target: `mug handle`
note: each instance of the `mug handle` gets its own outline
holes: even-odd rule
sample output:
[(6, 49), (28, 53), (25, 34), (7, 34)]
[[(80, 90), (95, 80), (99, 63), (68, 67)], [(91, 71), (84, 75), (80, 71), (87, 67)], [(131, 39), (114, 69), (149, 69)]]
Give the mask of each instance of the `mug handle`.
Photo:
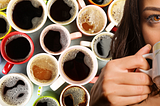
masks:
[[(151, 77), (152, 79), (152, 69), (146, 70), (139, 69), (141, 72), (145, 73)], [(143, 55), (144, 58), (152, 59), (153, 61), (153, 53), (151, 53)]]
[(82, 33), (80, 32), (73, 32), (75, 33), (71, 33), (70, 36), (71, 40), (77, 39), (82, 37)]
[(79, 7), (79, 9), (81, 9), (87, 5), (85, 3), (84, 0), (77, 0)]
[(105, 30), (108, 32), (110, 32), (114, 27), (115, 25), (116, 27), (116, 24), (112, 22), (110, 23), (109, 24), (106, 28)]
[(37, 95), (40, 96), (42, 94), (43, 90), (43, 86), (38, 86), (38, 88)]
[(91, 42), (87, 41), (80, 41), (80, 45), (83, 46), (90, 47), (91, 49)]
[(15, 64), (12, 64), (8, 62), (7, 62), (4, 67), (2, 71), (3, 74), (7, 74), (11, 69), (14, 65)]
[(57, 79), (55, 80), (57, 81), (53, 82), (54, 83), (50, 85), (50, 88), (54, 91), (58, 89), (59, 87), (65, 83), (65, 81), (61, 76)]

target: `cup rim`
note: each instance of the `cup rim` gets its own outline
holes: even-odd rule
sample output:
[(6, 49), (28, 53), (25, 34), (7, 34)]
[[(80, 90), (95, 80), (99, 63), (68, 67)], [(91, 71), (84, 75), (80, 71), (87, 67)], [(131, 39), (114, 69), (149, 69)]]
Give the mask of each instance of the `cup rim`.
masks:
[[(17, 76), (23, 78), (28, 85), (31, 85), (29, 86), (28, 86), (30, 90), (30, 92), (26, 101), (19, 106), (23, 106), (27, 104), (31, 98), (32, 96), (34, 86), (33, 85), (26, 75), (22, 73), (10, 73), (4, 76), (0, 79), (0, 83), (6, 79), (4, 78), (7, 78), (9, 76)], [(5, 104), (9, 105), (8, 104), (2, 101), (0, 103), (2, 105), (7, 105)], [(1, 101), (1, 97), (0, 99)]]
[(78, 4), (76, 0), (72, 0), (74, 3), (77, 9), (75, 15), (68, 20), (63, 22), (55, 21), (50, 15), (50, 11), (49, 13), (51, 5), (52, 1), (53, 3), (57, 0), (49, 0), (47, 4), (47, 6), (48, 18), (54, 23), (63, 25), (67, 25), (71, 23), (76, 19), (79, 9), (79, 8)]
[[(59, 66), (58, 64), (59, 68), (59, 72), (60, 76), (64, 79), (64, 81), (70, 84), (79, 85), (84, 85), (90, 82), (95, 76), (97, 72), (98, 68), (98, 62), (96, 57), (92, 51), (88, 48), (83, 46), (77, 45), (73, 45), (75, 46), (72, 46), (66, 49), (60, 56), (58, 61), (59, 63), (58, 62)], [(62, 64), (63, 63), (61, 63), (63, 59), (63, 57), (67, 54), (65, 53), (69, 51), (73, 49), (78, 49), (76, 50), (82, 49), (88, 53), (86, 54), (89, 54), (92, 59), (93, 63), (93, 69), (89, 76), (83, 80), (79, 81), (75, 81), (69, 78), (65, 73), (64, 71), (63, 73)]]
[(110, 0), (108, 3), (104, 4), (98, 4), (94, 2), (92, 1), (94, 0), (89, 0), (90, 3), (94, 5), (96, 5), (100, 7), (105, 7), (109, 5), (113, 0)]
[[(3, 40), (2, 41), (0, 47), (1, 45), (0, 49), (1, 47), (1, 54), (6, 61), (12, 64), (22, 64), (28, 61), (28, 59), (29, 61), (32, 56), (34, 52), (34, 44), (30, 36), (24, 33), (16, 31), (15, 31), (13, 32), (12, 32), (5, 36)], [(14, 61), (13, 61), (10, 59), (9, 58), (6, 53), (5, 50), (5, 45), (9, 37), (10, 38), (12, 36), (16, 35), (20, 35), (19, 34), (24, 36), (22, 37), (25, 37), (30, 43), (31, 49), (28, 57), (24, 60), (19, 62), (18, 60), (18, 62)]]
[(7, 15), (5, 13), (0, 11), (0, 15), (2, 15), (6, 18), (6, 22), (7, 21), (9, 25), (9, 29), (5, 35), (1, 37), (0, 38), (1, 39), (3, 39), (5, 36), (11, 32), (12, 28), (7, 19)]
[(115, 24), (117, 27), (119, 23), (115, 21), (111, 15), (111, 10), (113, 5), (118, 1), (126, 1), (124, 0), (115, 0), (109, 5), (108, 10), (108, 12), (107, 12), (110, 22)]
[(47, 15), (46, 4), (45, 5), (44, 1), (40, 0), (37, 0), (41, 5), (44, 11), (43, 14), (44, 12), (44, 16), (42, 21), (36, 28), (32, 29), (24, 29), (20, 28), (13, 22), (12, 18), (12, 14), (11, 10), (12, 10), (14, 5), (17, 1), (21, 1), (19, 0), (11, 0), (8, 5), (7, 8), (7, 9), (6, 13), (9, 24), (16, 30), (24, 33), (32, 33), (38, 31), (41, 27), (42, 29), (42, 27), (45, 23), (47, 19)]
[[(29, 60), (29, 62), (27, 64), (26, 71), (27, 69), (27, 74), (30, 80), (35, 84), (41, 86), (47, 86), (53, 83), (54, 82), (55, 82), (59, 75), (58, 64), (58, 63), (57, 59), (53, 56), (49, 54), (45, 53), (39, 53), (35, 55)], [(30, 66), (33, 60), (37, 57), (42, 56), (43, 55), (48, 56), (52, 58), (56, 63), (55, 63), (57, 66), (57, 74), (55, 78), (51, 81), (46, 83), (42, 83), (38, 81), (33, 78), (30, 72)]]
[(41, 96), (34, 102), (33, 106), (35, 106), (36, 102), (37, 102), (41, 99), (47, 97), (45, 98), (50, 98), (54, 100), (57, 104), (59, 106), (60, 106), (58, 100), (55, 98), (51, 96)]
[(43, 50), (47, 53), (53, 55), (60, 55), (63, 51), (64, 50), (57, 52), (50, 51), (49, 48), (48, 50), (43, 41), (45, 35), (43, 34), (48, 31), (52, 28), (53, 28), (53, 29), (58, 27), (60, 29), (61, 27), (62, 31), (63, 29), (66, 34), (65, 35), (67, 36), (69, 40), (67, 41), (69, 41), (65, 49), (69, 47), (71, 42), (70, 34), (68, 30), (68, 29), (63, 26), (59, 24), (53, 24), (49, 25), (43, 29), (40, 35), (40, 40), (39, 38), (40, 42), (40, 45)]
[(104, 35), (104, 34), (110, 37), (111, 38), (113, 38), (114, 34), (111, 32), (103, 32), (98, 34), (92, 39), (91, 44), (91, 48), (93, 52), (98, 59), (103, 61), (107, 61), (111, 59), (113, 57), (103, 58), (99, 57), (95, 52), (93, 45), (94, 45), (94, 41), (99, 37)]
[(84, 86), (80, 85), (77, 85), (71, 84), (69, 85), (68, 85), (61, 91), (59, 101), (60, 101), (60, 105), (63, 106), (63, 104), (61, 100), (62, 100), (62, 96), (65, 90), (71, 87), (79, 87), (83, 89), (86, 93), (88, 98), (86, 99), (88, 99), (87, 106), (89, 106), (90, 96), (89, 92), (88, 91)]
[[(94, 36), (99, 33), (101, 33), (105, 28), (107, 24), (107, 16), (104, 10), (100, 7), (96, 5), (88, 5), (84, 7), (78, 12), (78, 14), (76, 20), (76, 24), (78, 28), (80, 31), (81, 32), (85, 35), (88, 36)], [(90, 34), (86, 32), (81, 29), (78, 23), (79, 18), (78, 18), (80, 14), (84, 9), (89, 8), (91, 7), (98, 8), (98, 10), (102, 11), (100, 12), (104, 14), (104, 18), (105, 20), (103, 28), (98, 32), (96, 33)]]

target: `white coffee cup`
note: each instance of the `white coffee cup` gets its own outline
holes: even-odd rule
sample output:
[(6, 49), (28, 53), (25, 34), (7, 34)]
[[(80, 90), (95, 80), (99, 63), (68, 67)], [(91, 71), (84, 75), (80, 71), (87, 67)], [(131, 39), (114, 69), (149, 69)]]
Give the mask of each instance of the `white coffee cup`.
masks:
[[(16, 16), (18, 16), (17, 14), (14, 16), (13, 13), (14, 9), (15, 10), (15, 6), (16, 6), (16, 8), (18, 8), (19, 6), (17, 7), (17, 4), (22, 5), (21, 4), (23, 4), (21, 2), (29, 2), (30, 1), (17, 0), (11, 0), (8, 5), (6, 13), (7, 14), (7, 18), (9, 22), (9, 23), (15, 30), (25, 33), (31, 33), (35, 32), (41, 28), (45, 23), (47, 19), (47, 12), (46, 5), (43, 0), (30, 0), (31, 3), (32, 2), (33, 7), (39, 10), (40, 12), (40, 8), (38, 7), (42, 7), (42, 11), (41, 16), (36, 16), (33, 18), (31, 20), (32, 27), (29, 28), (27, 25), (29, 24), (28, 19), (29, 19), (29, 15), (30, 15), (32, 14), (28, 14), (32, 11), (27, 10), (30, 12), (28, 13), (26, 13), (27, 9), (29, 9), (29, 6), (28, 8), (26, 4), (26, 6), (24, 5), (26, 7), (22, 7), (19, 9), (17, 9), (16, 10), (18, 10), (19, 16), (13, 19), (13, 15), (14, 17)], [(23, 8), (25, 9), (24, 12), (26, 12), (22, 15), (26, 15), (22, 17), (21, 15), (23, 14), (21, 12), (23, 12)], [(36, 13), (38, 12), (34, 11), (33, 11), (34, 13), (32, 15)], [(14, 19), (16, 19), (17, 20), (15, 24), (15, 22)], [(21, 20), (21, 21), (18, 20), (22, 19)], [(20, 11), (19, 10), (22, 10)]]
[(38, 91), (38, 95), (41, 95), (42, 91), (42, 87), (45, 86), (51, 85), (58, 77), (59, 76), (58, 67), (58, 63), (57, 59), (53, 56), (49, 54), (45, 53), (40, 53), (38, 54), (37, 54), (30, 59), (27, 65), (27, 74), (30, 80), (35, 84), (39, 86)]
[[(65, 105), (69, 106), (73, 106), (72, 105), (76, 106), (80, 106), (80, 104), (83, 104), (83, 106), (89, 106), (90, 96), (90, 95), (86, 88), (82, 86), (74, 85), (69, 85), (65, 87), (62, 91), (60, 95), (60, 99), (59, 102), (60, 100), (60, 105), (63, 106), (67, 106)], [(70, 102), (69, 104), (69, 101), (72, 101), (72, 103)]]
[[(105, 30), (108, 32), (110, 32), (114, 26), (118, 26), (118, 25), (121, 20), (123, 15), (124, 5), (126, 0), (115, 0), (109, 5), (108, 9), (108, 13), (107, 11), (108, 15), (108, 18), (110, 22), (108, 26), (107, 26)], [(115, 16), (113, 16), (114, 13)], [(115, 18), (116, 16), (116, 20)]]
[[(40, 44), (43, 50), (48, 53), (52, 55), (60, 55), (64, 50), (70, 46), (71, 42), (71, 40), (77, 39), (81, 37), (82, 37), (82, 33), (78, 32), (75, 32), (70, 34), (68, 30), (68, 29), (63, 26), (59, 24), (53, 24), (49, 25), (43, 29), (42, 33), (41, 31), (40, 40)], [(49, 33), (54, 33), (49, 35), (48, 35)]]
[(160, 89), (160, 68), (159, 63), (160, 65), (159, 61), (160, 63), (160, 41), (158, 42), (153, 45), (153, 50), (152, 48), (153, 52), (154, 53), (151, 53), (143, 55), (144, 58), (148, 58), (153, 60), (152, 63), (153, 68), (148, 70), (145, 70), (139, 69), (140, 71), (145, 73), (149, 75), (152, 79), (155, 84), (156, 84), (159, 89)]
[[(97, 60), (95, 56), (91, 50), (85, 47), (81, 46), (80, 46), (74, 45), (76, 46), (72, 46), (68, 48), (60, 55), (59, 60), (59, 71), (60, 77), (50, 86), (52, 90), (57, 90), (62, 84), (66, 82), (70, 84), (79, 85), (84, 85), (90, 82), (95, 76), (97, 72), (98, 68), (98, 64)], [(86, 69), (87, 66), (89, 70), (83, 70), (80, 72), (81, 71), (77, 71), (83, 67), (79, 66), (78, 68), (77, 64), (74, 64), (77, 62), (73, 62), (74, 59), (78, 57), (78, 53), (84, 54), (84, 58), (79, 60), (84, 62), (83, 64)], [(73, 69), (72, 65), (68, 70), (70, 70), (69, 74), (74, 74), (70, 76), (71, 75), (66, 74), (66, 72), (63, 67), (66, 67), (67, 62), (70, 62), (68, 61), (72, 61), (74, 65), (74, 68), (76, 68), (76, 71), (73, 71)], [(86, 71), (85, 73), (86, 74), (81, 74), (84, 72), (82, 71)], [(80, 74), (76, 74), (73, 72), (76, 72)], [(76, 80), (74, 79), (73, 78), (73, 77), (77, 79)], [(72, 69), (70, 69), (71, 67)]]
[[(3, 106), (25, 106), (29, 101), (33, 93), (33, 85), (26, 75), (19, 73), (11, 73), (9, 74), (8, 74), (4, 76), (0, 79), (0, 91), (1, 89), (0, 98), (0, 104)], [(7, 98), (8, 100), (8, 101), (6, 100)], [(5, 91), (6, 90), (8, 91)]]
[(79, 12), (77, 16), (76, 23), (78, 28), (83, 34), (88, 36), (92, 36), (96, 35), (104, 30), (107, 24), (107, 17), (105, 11), (101, 8), (95, 5), (88, 5), (86, 6), (82, 6), (82, 8)]
[(112, 38), (114, 35), (113, 33), (109, 32), (103, 32), (101, 33), (100, 33), (93, 38), (91, 42), (89, 41), (82, 41), (81, 40), (80, 45), (88, 47), (90, 47), (95, 55), (98, 59), (103, 61), (107, 61), (111, 59), (110, 52), (110, 46)]
[(48, 14), (49, 19), (54, 23), (60, 24), (63, 25), (67, 25), (74, 21), (77, 16), (78, 12), (79, 9), (78, 4), (76, 0), (49, 0), (47, 4), (47, 8)]

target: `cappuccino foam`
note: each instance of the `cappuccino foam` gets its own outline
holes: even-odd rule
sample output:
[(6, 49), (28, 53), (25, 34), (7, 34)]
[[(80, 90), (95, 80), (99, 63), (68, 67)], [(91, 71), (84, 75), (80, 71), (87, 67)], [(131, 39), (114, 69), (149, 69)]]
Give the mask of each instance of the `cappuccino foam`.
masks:
[(19, 77), (13, 76), (9, 76), (11, 77), (6, 78), (4, 82), (2, 83), (0, 87), (1, 89), (1, 90), (0, 94), (4, 102), (5, 102), (10, 105), (20, 105), (26, 101), (29, 95), (29, 87), (27, 83), (26, 81), (25, 83), (25, 80)]
[(10, 1), (11, 0), (0, 0), (0, 9), (2, 9), (6, 7), (7, 7), (7, 6)]
[(78, 23), (81, 29), (85, 32), (91, 34), (97, 33), (97, 32), (101, 31), (104, 26), (105, 22), (105, 16), (99, 9), (92, 7), (88, 7), (84, 9), (79, 13), (78, 19)]

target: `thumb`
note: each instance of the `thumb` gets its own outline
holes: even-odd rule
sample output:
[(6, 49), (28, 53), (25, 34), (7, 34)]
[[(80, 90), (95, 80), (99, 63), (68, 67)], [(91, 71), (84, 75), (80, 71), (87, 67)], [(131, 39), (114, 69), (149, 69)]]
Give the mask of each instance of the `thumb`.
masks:
[(149, 53), (151, 49), (151, 45), (149, 44), (146, 45), (139, 50), (135, 55), (143, 55)]

